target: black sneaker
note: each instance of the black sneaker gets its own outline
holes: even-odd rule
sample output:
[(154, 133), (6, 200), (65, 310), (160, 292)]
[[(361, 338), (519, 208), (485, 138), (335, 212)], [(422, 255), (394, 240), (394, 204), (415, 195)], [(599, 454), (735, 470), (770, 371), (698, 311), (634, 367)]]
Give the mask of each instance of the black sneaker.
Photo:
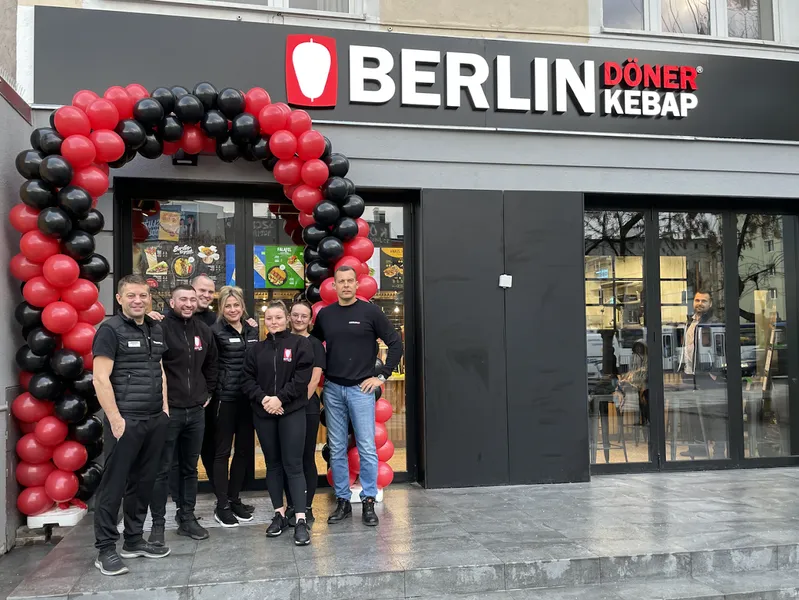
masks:
[(178, 535), (190, 537), (191, 539), (198, 540), (204, 540), (209, 538), (209, 534), (207, 530), (201, 526), (199, 524), (196, 518), (190, 518), (180, 523), (177, 532)]
[(155, 545), (143, 540), (131, 544), (126, 541), (123, 545), (120, 555), (122, 558), (129, 559), (140, 557), (155, 559), (163, 558), (169, 555), (171, 551), (168, 547)]
[(246, 512), (250, 513), (254, 513), (255, 507), (254, 505), (246, 504), (242, 503), (240, 499), (234, 502), (239, 503)]
[(227, 505), (222, 507), (217, 506), (214, 513), (214, 519), (223, 527), (227, 528), (239, 526), (239, 522), (230, 506)]
[(335, 510), (328, 518), (328, 523), (331, 524), (340, 522), (347, 518), (351, 517), (352, 513), (352, 508), (349, 500), (341, 499), (337, 499), (337, 506)]
[(98, 568), (103, 575), (112, 576), (120, 575), (128, 573), (129, 570), (122, 561), (115, 549), (101, 551), (94, 563), (96, 568)]
[(302, 546), (309, 545), (311, 541), (308, 529), (306, 519), (298, 519), (296, 523), (294, 535), (294, 539), (295, 545)]
[(314, 521), (315, 523), (315, 518), (313, 513), (313, 509), (311, 507), (307, 507), (305, 512), (306, 516), (306, 521), (310, 530), (313, 526)]
[(153, 524), (150, 535), (148, 539), (149, 543), (156, 546), (165, 546), (165, 524)]
[(289, 527), (288, 522), (285, 516), (283, 516), (276, 512), (271, 523), (267, 529), (266, 532), (267, 537), (275, 537), (279, 536)]
[(363, 500), (362, 507), (362, 520), (365, 525), (370, 526), (376, 526), (379, 524), (379, 520), (375, 512), (375, 499), (371, 497), (367, 497)]
[(288, 521), (290, 527), (295, 527), (296, 523), (296, 514), (295, 510), (293, 506), (288, 506), (286, 512), (286, 517)]
[(244, 504), (240, 501), (230, 501), (230, 508), (238, 521), (243, 522), (248, 522), (253, 520), (253, 508), (249, 508), (248, 509), (249, 505)]

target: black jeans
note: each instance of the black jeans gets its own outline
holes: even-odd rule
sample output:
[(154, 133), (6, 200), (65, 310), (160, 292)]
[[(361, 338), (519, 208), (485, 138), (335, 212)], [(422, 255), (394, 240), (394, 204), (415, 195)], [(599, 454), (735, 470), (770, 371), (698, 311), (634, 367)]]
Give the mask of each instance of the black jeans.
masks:
[(201, 405), (187, 409), (183, 408), (170, 408), (170, 417), (159, 470), (154, 489), (152, 502), (150, 506), (154, 524), (164, 525), (168, 490), (168, 478), (173, 462), (177, 460), (179, 472), (177, 507), (179, 521), (193, 518), (197, 495), (198, 479), (197, 465), (202, 444), (205, 424), (204, 410)]
[(254, 425), (266, 460), (267, 470), (266, 478), (268, 490), (274, 509), (283, 507), (284, 471), (287, 473), (288, 483), (292, 498), (298, 501), (298, 506), (305, 507), (306, 485), (302, 467), (306, 422), (304, 408), (279, 417), (264, 417), (254, 412)]
[[(254, 431), (252, 410), (248, 402), (243, 399), (237, 401), (223, 401), (217, 403), (217, 413), (215, 419), (215, 454), (213, 466), (214, 491), (219, 505), (223, 506), (229, 502), (238, 500), (243, 486), (249, 457), (254, 454)], [(234, 455), (228, 472), (229, 460), (235, 437)]]
[(113, 436), (108, 419), (104, 423), (104, 445), (106, 456), (103, 475), (98, 491), (95, 512), (95, 547), (101, 551), (115, 546), (119, 538), (118, 527), (119, 504), (123, 502), (124, 522), (124, 537), (126, 541), (135, 543), (141, 539), (143, 527), (160, 463), (169, 420), (164, 412), (158, 415), (147, 419), (125, 419), (125, 430), (119, 441)]
[[(303, 468), (306, 485), (306, 507), (311, 507), (317, 487), (318, 474), (315, 457), (316, 447), (316, 441), (320, 420), (320, 414), (318, 413), (306, 413), (306, 427), (305, 442), (303, 456)], [(284, 470), (284, 484), (288, 506), (294, 506), (286, 472)], [(300, 506), (299, 509), (304, 508)]]
[(205, 428), (200, 455), (201, 460), (211, 487), (215, 492), (214, 475), (214, 466), (216, 451), (216, 443), (215, 439), (216, 429), (216, 418), (218, 411), (219, 401), (213, 398), (205, 409)]

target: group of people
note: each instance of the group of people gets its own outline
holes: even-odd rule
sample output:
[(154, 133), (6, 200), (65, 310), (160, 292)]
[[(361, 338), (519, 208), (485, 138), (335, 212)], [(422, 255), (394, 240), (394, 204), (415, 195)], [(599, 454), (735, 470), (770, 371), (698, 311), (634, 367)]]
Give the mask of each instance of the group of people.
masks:
[[(198, 460), (202, 460), (217, 499), (214, 519), (225, 528), (252, 521), (254, 507), (241, 501), (248, 460), (255, 450), (253, 430), (257, 434), (267, 465), (266, 484), (275, 513), (265, 535), (275, 538), (293, 526), (295, 545), (309, 545), (317, 478), (315, 455), (321, 405), (324, 401), (337, 505), (327, 520), (331, 525), (352, 516), (347, 450), (350, 422), (361, 461), (362, 521), (372, 527), (380, 522), (375, 511), (378, 460), (375, 444), (375, 391), (399, 364), (403, 351), (401, 337), (378, 306), (357, 299), (357, 275), (351, 267), (341, 267), (333, 274), (338, 302), (322, 309), (312, 325), (312, 306), (304, 301), (295, 302), (290, 311), (282, 301), (270, 301), (263, 314), (268, 336), (260, 341), (257, 323), (248, 317), (241, 288), (224, 286), (218, 297), (219, 315), (209, 309), (216, 292), (213, 280), (203, 276), (173, 289), (166, 313), (148, 312), (151, 299), (147, 280), (135, 274), (119, 280), (116, 297), (121, 309), (99, 327), (94, 342), (94, 386), (105, 415), (106, 461), (95, 512), (96, 567), (107, 576), (129, 572), (122, 559), (167, 557), (171, 551), (165, 544), (166, 504), (170, 494), (177, 507), (178, 534), (202, 541), (210, 536), (195, 514), (198, 483)], [(124, 513), (124, 543), (117, 553), (119, 505)], [(379, 338), (389, 347), (384, 365), (376, 362)], [(148, 507), (152, 515), (152, 528), (147, 541), (142, 535)], [(324, 372), (325, 379), (322, 400), (317, 392)]]

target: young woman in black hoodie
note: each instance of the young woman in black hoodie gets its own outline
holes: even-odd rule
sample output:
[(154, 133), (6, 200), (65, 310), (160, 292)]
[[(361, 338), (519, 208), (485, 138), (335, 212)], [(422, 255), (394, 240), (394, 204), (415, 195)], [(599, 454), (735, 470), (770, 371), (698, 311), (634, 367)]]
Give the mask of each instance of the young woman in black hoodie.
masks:
[[(246, 509), (239, 496), (244, 484), (247, 461), (254, 451), (253, 418), (249, 400), (242, 391), (242, 376), (246, 351), (257, 343), (259, 338), (257, 328), (248, 324), (243, 293), (239, 287), (225, 286), (220, 291), (219, 301), (220, 311), (219, 317), (211, 329), (214, 334), (219, 357), (219, 369), (213, 406), (216, 410), (214, 435), (215, 449), (213, 465), (213, 480), (217, 503), (214, 519), (224, 527), (235, 527), (242, 521), (247, 522), (252, 520), (252, 514)], [(229, 460), (235, 437), (235, 449), (233, 459), (228, 473)]]
[[(268, 537), (276, 537), (289, 527), (283, 496), (283, 474), (285, 469), (293, 500), (298, 507), (306, 507), (306, 487), (303, 467), (306, 421), (305, 409), (308, 403), (308, 386), (311, 379), (314, 361), (313, 347), (306, 338), (291, 334), (287, 329), (289, 315), (285, 305), (279, 301), (271, 301), (265, 312), (265, 322), (269, 332), (266, 340), (256, 343), (245, 357), (242, 390), (251, 401), (255, 428), (267, 463), (267, 487), (276, 514), (266, 532)], [(305, 512), (296, 512), (295, 545), (308, 545), (310, 541)]]

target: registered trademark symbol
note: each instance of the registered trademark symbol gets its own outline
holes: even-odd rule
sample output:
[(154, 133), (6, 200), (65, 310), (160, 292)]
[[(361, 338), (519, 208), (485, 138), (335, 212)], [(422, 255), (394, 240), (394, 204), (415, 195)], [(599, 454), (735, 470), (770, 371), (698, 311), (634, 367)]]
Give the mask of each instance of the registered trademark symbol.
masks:
[(696, 70), (699, 74), (703, 73), (703, 69), (704, 70), (702, 66), (698, 66)]

